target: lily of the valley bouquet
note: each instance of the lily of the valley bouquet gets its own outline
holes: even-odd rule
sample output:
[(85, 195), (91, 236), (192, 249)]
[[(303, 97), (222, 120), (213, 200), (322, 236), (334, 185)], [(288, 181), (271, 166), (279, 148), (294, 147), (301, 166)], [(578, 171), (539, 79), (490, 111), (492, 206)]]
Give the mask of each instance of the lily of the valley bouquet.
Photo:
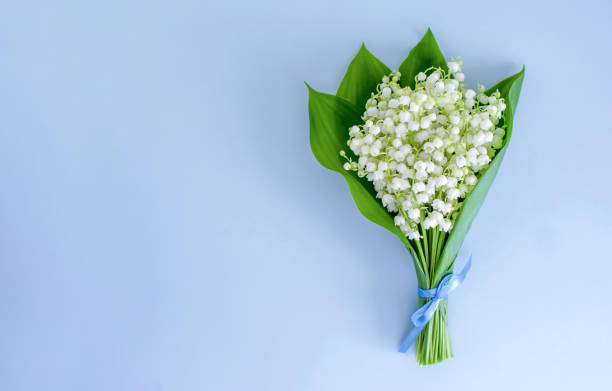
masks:
[(345, 178), (357, 207), (365, 217), (392, 232), (403, 242), (412, 257), (418, 279), (419, 309), (410, 317), (414, 326), (399, 348), (403, 353), (416, 340), (416, 356), (419, 363), (425, 365), (439, 362), (453, 356), (448, 330), (447, 303), (448, 294), (462, 282), (470, 266), (469, 258), (460, 272), (453, 272), (454, 266), (468, 230), (483, 201), (503, 159), (512, 131), (512, 125), (525, 69), (488, 89), (480, 86), (475, 90), (465, 86), (461, 60), (445, 60), (430, 30), (424, 36), (394, 73), (363, 46), (351, 63), (335, 95), (318, 92), (309, 87), (310, 143), (314, 155), (323, 166), (342, 174)]

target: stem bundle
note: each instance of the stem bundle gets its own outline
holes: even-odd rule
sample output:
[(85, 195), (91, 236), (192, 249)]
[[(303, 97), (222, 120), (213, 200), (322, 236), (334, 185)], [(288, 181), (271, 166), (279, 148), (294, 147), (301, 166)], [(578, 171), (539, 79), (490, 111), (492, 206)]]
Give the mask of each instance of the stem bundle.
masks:
[[(440, 362), (453, 356), (448, 327), (448, 301), (442, 300), (436, 311), (419, 336), (416, 343), (416, 358), (420, 365), (430, 365)], [(425, 230), (422, 225), (418, 228), (424, 240), (410, 242), (416, 250), (412, 254), (417, 257), (415, 261), (423, 272), (417, 273), (419, 285), (422, 289), (436, 288), (440, 281), (434, 281), (439, 264), (439, 260), (447, 238), (447, 234), (436, 229)], [(432, 299), (419, 297), (419, 308)]]

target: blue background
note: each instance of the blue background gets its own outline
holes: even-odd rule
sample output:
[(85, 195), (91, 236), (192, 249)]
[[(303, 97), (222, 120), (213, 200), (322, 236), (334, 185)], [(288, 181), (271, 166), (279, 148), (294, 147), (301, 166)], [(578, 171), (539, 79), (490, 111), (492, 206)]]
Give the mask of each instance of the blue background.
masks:
[[(612, 28), (612, 4), (606, 1), (411, 2), (401, 1), (217, 2), (216, 1), (4, 2), (0, 12), (0, 390), (441, 390), (567, 390), (609, 385), (612, 317), (609, 290), (612, 271), (610, 184)], [(446, 56), (463, 56), (468, 83), (489, 85), (527, 66), (512, 142), (498, 176), (467, 238), (475, 259), (468, 281), (450, 299), (450, 325), (456, 358), (432, 367), (419, 368), (413, 356), (395, 353), (417, 303), (415, 277), (409, 255), (397, 239), (360, 216), (341, 177), (317, 165), (309, 149), (306, 80), (316, 89), (333, 93), (361, 42), (394, 69), (427, 29), (430, 25)]]

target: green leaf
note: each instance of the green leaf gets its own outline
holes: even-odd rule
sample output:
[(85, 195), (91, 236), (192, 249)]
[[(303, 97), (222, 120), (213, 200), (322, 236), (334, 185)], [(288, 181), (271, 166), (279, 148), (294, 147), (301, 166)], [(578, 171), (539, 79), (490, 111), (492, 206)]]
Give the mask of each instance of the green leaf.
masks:
[(507, 101), (507, 108), (503, 118), (506, 125), (506, 132), (502, 147), (498, 152), (485, 172), (479, 179), (476, 185), (469, 195), (464, 201), (459, 215), (449, 236), (437, 265), (435, 273), (432, 279), (432, 285), (437, 286), (442, 277), (452, 271), (453, 263), (460, 248), (475, 217), (478, 212), (497, 173), (506, 151), (512, 132), (513, 119), (516, 109), (524, 76), (525, 67), (518, 73), (505, 79), (488, 90), (487, 95), (499, 89), (502, 97)]
[(445, 58), (440, 49), (430, 29), (429, 28), (421, 40), (410, 52), (408, 56), (402, 63), (399, 68), (401, 74), (400, 83), (402, 87), (409, 86), (414, 89), (415, 83), (415, 76), (419, 73), (431, 67), (439, 67), (447, 71), (447, 64)]
[(371, 183), (365, 178), (360, 178), (355, 172), (344, 170), (343, 165), (345, 161), (339, 154), (339, 150), (345, 150), (348, 156), (355, 158), (347, 144), (349, 126), (361, 123), (360, 112), (352, 103), (343, 98), (316, 91), (306, 84), (309, 90), (309, 98), (308, 102), (310, 122), (310, 142), (312, 151), (319, 163), (325, 167), (343, 175), (346, 180), (355, 203), (361, 213), (369, 220), (385, 228), (397, 236), (406, 246), (410, 246), (406, 237), (394, 223), (393, 218), (376, 198), (376, 194)]
[(391, 70), (370, 52), (366, 48), (363, 43), (361, 48), (351, 62), (344, 77), (337, 91), (336, 96), (341, 97), (355, 104), (357, 108), (363, 109), (367, 101), (370, 97), (372, 92), (376, 91), (376, 86), (380, 83), (383, 76), (390, 74)]
[[(502, 96), (506, 98), (506, 102), (510, 104), (512, 115), (510, 119), (512, 122), (513, 115), (516, 109), (524, 76), (525, 67), (523, 66), (522, 70), (518, 73), (503, 80), (487, 90), (486, 93), (488, 96), (497, 90), (499, 90)], [(511, 131), (511, 125), (510, 127), (510, 133)]]

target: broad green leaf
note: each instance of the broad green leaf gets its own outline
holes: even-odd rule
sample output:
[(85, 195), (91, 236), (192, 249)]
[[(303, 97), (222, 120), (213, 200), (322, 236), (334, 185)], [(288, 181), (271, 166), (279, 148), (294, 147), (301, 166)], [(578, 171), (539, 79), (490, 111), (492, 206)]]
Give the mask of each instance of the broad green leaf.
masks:
[(344, 170), (343, 165), (345, 161), (339, 154), (339, 150), (345, 150), (348, 156), (355, 158), (347, 144), (349, 126), (361, 123), (360, 112), (352, 103), (343, 98), (328, 94), (318, 92), (307, 85), (309, 92), (310, 142), (312, 151), (319, 163), (325, 167), (343, 175), (346, 180), (355, 203), (361, 213), (369, 220), (385, 228), (397, 236), (406, 246), (410, 246), (408, 240), (394, 223), (393, 218), (376, 198), (372, 184), (365, 178), (359, 178), (355, 172)]
[(520, 72), (502, 81), (488, 90), (487, 95), (499, 89), (502, 97), (507, 101), (507, 108), (503, 118), (506, 125), (506, 132), (502, 146), (485, 172), (479, 179), (476, 185), (469, 195), (464, 201), (460, 213), (448, 238), (437, 265), (435, 274), (432, 279), (432, 285), (436, 286), (445, 274), (451, 272), (452, 266), (457, 254), (474, 219), (479, 210), (503, 160), (512, 132), (513, 119), (516, 109), (524, 76), (524, 67)]
[(447, 63), (430, 29), (429, 28), (421, 40), (409, 53), (408, 57), (402, 62), (399, 68), (401, 74), (400, 83), (403, 87), (408, 86), (414, 89), (415, 83), (415, 76), (419, 73), (431, 67), (438, 67), (447, 70)]
[(388, 67), (367, 50), (363, 43), (360, 50), (350, 63), (346, 73), (337, 91), (336, 96), (341, 97), (355, 104), (357, 108), (363, 109), (372, 92), (376, 91), (376, 86), (380, 83), (383, 76), (388, 75), (391, 71)]

